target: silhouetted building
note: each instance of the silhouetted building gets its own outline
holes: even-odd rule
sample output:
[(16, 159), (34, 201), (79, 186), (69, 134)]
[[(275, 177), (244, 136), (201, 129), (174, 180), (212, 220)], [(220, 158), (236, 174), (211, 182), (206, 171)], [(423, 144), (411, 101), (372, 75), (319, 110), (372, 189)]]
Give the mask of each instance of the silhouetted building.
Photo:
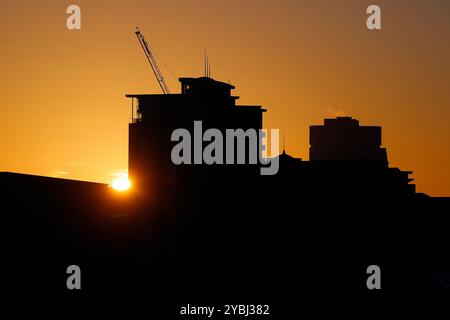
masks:
[(374, 194), (409, 195), (415, 195), (415, 185), (410, 184), (414, 180), (408, 176), (413, 172), (388, 167), (387, 149), (381, 147), (382, 139), (382, 131), (380, 126), (360, 126), (359, 121), (350, 117), (338, 117), (334, 119), (325, 119), (322, 126), (316, 125), (310, 126), (310, 162), (306, 164), (309, 175), (313, 175), (312, 183), (318, 182), (321, 186), (334, 186), (337, 192), (341, 190), (353, 190), (359, 192), (365, 191)]
[[(189, 130), (192, 136), (192, 146), (191, 155), (193, 160), (194, 148), (194, 133), (193, 129), (194, 121), (202, 121), (202, 131), (212, 128), (218, 129), (225, 135), (225, 129), (241, 129), (246, 130), (252, 128), (258, 130), (262, 128), (262, 115), (265, 110), (260, 106), (237, 105), (236, 101), (239, 97), (231, 95), (231, 90), (236, 88), (229, 84), (217, 81), (209, 77), (181, 78), (181, 94), (129, 94), (125, 96), (137, 101), (136, 110), (132, 116), (132, 120), (129, 126), (129, 176), (134, 185), (156, 185), (160, 188), (166, 185), (173, 185), (177, 179), (176, 175), (180, 170), (189, 171), (198, 169), (198, 165), (181, 168), (174, 165), (171, 160), (171, 150), (176, 143), (171, 141), (172, 132), (176, 129), (181, 128)], [(227, 166), (218, 170), (227, 170)], [(256, 170), (258, 166), (253, 166)]]
[(142, 296), (146, 301), (227, 301), (231, 298), (241, 301), (279, 301), (286, 297), (300, 298), (301, 293), (336, 291), (340, 294), (366, 292), (367, 267), (375, 263), (382, 268), (382, 286), (385, 291), (392, 289), (408, 290), (446, 287), (449, 273), (448, 230), (450, 203), (448, 198), (432, 198), (416, 192), (409, 176), (412, 172), (388, 167), (387, 151), (381, 147), (381, 127), (360, 126), (357, 120), (347, 117), (325, 120), (324, 126), (311, 126), (310, 161), (302, 161), (283, 152), (279, 157), (279, 173), (272, 176), (260, 176), (260, 165), (176, 165), (171, 161), (172, 133), (175, 129), (186, 129), (194, 135), (193, 121), (202, 121), (203, 129), (261, 129), (264, 109), (259, 106), (240, 106), (232, 94), (233, 85), (203, 78), (180, 78), (181, 94), (131, 94), (133, 110), (129, 131), (129, 171), (132, 187), (128, 194), (116, 194), (107, 185), (0, 172), (0, 199), (5, 213), (2, 219), (0, 271), (7, 276), (2, 287), (9, 295), (13, 288), (20, 294), (30, 289), (30, 278), (23, 275), (33, 271), (33, 287), (55, 296), (68, 291), (65, 286), (67, 265), (78, 264), (82, 267), (83, 294)]
[(362, 160), (367, 161), (377, 161), (387, 163), (387, 157), (385, 148), (381, 148), (381, 127), (377, 126), (360, 126), (359, 121), (350, 117), (338, 117), (335, 119), (324, 119), (324, 126), (310, 126), (310, 161), (332, 161), (349, 160), (358, 161)]

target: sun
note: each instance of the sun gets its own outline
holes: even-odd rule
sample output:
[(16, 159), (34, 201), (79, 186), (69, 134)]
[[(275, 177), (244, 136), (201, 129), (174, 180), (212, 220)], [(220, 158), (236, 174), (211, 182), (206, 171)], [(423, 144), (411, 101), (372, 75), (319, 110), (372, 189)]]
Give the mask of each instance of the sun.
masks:
[(125, 191), (131, 188), (131, 182), (126, 175), (122, 175), (113, 180), (112, 184), (112, 188), (118, 191)]

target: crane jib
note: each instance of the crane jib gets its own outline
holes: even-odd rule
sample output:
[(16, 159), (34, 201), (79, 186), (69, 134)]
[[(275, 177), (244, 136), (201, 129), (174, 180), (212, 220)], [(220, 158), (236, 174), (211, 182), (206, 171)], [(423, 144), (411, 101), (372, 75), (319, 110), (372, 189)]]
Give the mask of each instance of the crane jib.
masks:
[(169, 94), (170, 92), (166, 82), (160, 70), (148, 44), (144, 37), (140, 32), (139, 30), (135, 32), (135, 33), (141, 45), (153, 71), (158, 82), (164, 94)]

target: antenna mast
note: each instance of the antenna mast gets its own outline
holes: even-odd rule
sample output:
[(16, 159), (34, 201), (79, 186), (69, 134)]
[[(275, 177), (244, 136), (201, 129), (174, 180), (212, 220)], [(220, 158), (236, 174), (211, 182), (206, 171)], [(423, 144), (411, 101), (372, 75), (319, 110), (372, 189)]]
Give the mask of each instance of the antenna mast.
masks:
[(136, 29), (135, 33), (140, 43), (149, 62), (158, 82), (164, 94), (169, 94), (170, 92), (166, 82), (161, 72), (153, 55), (149, 46), (144, 37), (140, 32), (139, 28), (136, 28)]
[(204, 76), (210, 78), (211, 74), (210, 70), (211, 70), (209, 61), (209, 57), (208, 57), (206, 49), (205, 48), (204, 59)]

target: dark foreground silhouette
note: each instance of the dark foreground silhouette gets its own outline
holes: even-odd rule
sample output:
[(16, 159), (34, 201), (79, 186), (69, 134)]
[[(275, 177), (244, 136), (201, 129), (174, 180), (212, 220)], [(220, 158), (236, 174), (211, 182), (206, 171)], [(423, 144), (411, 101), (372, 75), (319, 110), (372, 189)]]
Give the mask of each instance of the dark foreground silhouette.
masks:
[[(248, 299), (261, 303), (278, 299), (296, 299), (306, 292), (312, 297), (337, 293), (353, 295), (368, 294), (366, 268), (372, 264), (381, 267), (382, 292), (438, 292), (449, 287), (449, 198), (435, 198), (416, 193), (408, 172), (389, 167), (386, 150), (381, 147), (381, 127), (361, 127), (357, 121), (348, 117), (325, 120), (324, 125), (310, 127), (310, 162), (294, 158), (283, 152), (279, 157), (279, 173), (272, 176), (261, 176), (259, 165), (175, 165), (170, 161), (171, 133), (176, 128), (192, 129), (193, 120), (202, 120), (204, 128), (261, 128), (264, 109), (258, 106), (237, 106), (231, 92), (232, 86), (206, 78), (182, 78), (182, 93), (166, 95), (128, 95), (139, 102), (130, 125), (129, 172), (134, 187), (128, 192), (119, 193), (102, 184), (10, 173), (0, 173), (2, 213), (1, 232), (1, 270), (3, 277), (1, 289), (10, 296), (59, 295), (140, 297), (189, 303), (193, 301), (241, 301)], [(68, 290), (66, 268), (74, 263), (82, 269), (82, 289), (76, 292)]]

